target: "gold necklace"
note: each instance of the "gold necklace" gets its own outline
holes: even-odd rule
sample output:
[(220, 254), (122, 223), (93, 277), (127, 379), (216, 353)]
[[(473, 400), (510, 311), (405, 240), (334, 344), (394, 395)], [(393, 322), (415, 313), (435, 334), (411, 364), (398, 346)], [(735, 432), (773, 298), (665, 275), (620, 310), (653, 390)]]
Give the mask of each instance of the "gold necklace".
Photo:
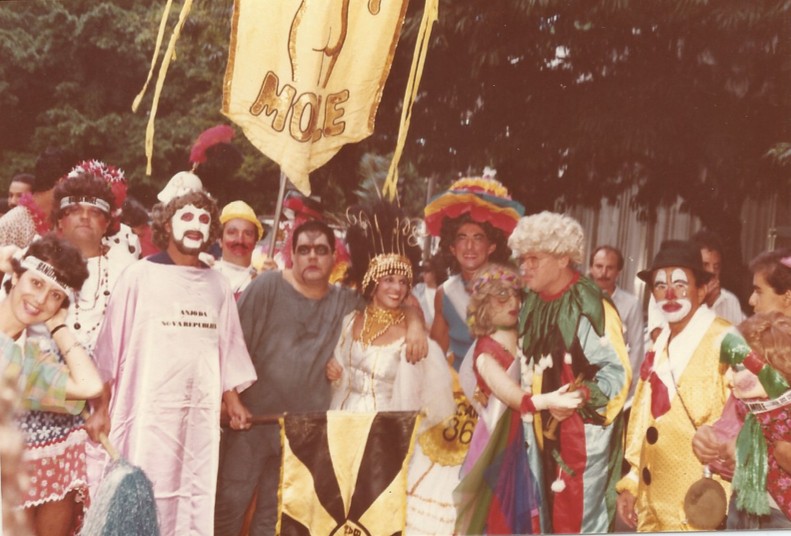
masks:
[(403, 311), (383, 309), (369, 304), (364, 310), (363, 319), (363, 326), (359, 338), (363, 346), (369, 346), (375, 340), (382, 335), (392, 326), (397, 325), (404, 321), (405, 315)]

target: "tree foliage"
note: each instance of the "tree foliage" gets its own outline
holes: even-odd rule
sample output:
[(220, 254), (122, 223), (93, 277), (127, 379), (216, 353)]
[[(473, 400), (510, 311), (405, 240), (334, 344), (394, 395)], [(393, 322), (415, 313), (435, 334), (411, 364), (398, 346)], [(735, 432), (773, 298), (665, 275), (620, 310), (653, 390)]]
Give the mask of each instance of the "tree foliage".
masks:
[[(0, 10), (0, 117), (0, 161), (8, 179), (16, 172), (30, 171), (38, 153), (50, 144), (66, 148), (79, 159), (98, 158), (124, 169), (130, 181), (130, 192), (150, 206), (156, 193), (173, 173), (189, 168), (188, 156), (191, 144), (203, 129), (227, 121), (220, 113), (222, 83), (230, 29), (231, 0), (196, 0), (176, 49), (177, 56), (168, 73), (157, 113), (153, 175), (145, 176), (144, 139), (153, 90), (149, 90), (137, 114), (130, 112), (133, 99), (143, 86), (151, 59), (164, 3), (157, 0), (115, 0), (107, 3), (90, 0), (30, 0), (4, 2)], [(259, 210), (271, 209), (274, 201), (259, 188), (250, 188), (251, 183), (276, 189), (278, 173), (274, 165), (239, 136), (235, 142), (245, 155), (245, 163), (237, 175), (229, 177), (227, 187), (219, 196), (224, 201), (242, 194)], [(168, 22), (171, 29), (178, 16), (178, 3)]]
[(413, 120), (410, 153), (420, 172), (451, 173), (493, 165), (518, 198), (532, 210), (551, 207), (556, 199), (596, 206), (602, 198), (614, 198), (634, 184), (639, 185), (638, 205), (649, 218), (658, 205), (675, 201), (677, 195), (710, 227), (731, 231), (743, 198), (786, 190), (788, 184), (787, 151), (781, 143), (789, 141), (791, 52), (788, 38), (791, 4), (778, 1), (734, 2), (627, 0), (495, 0), (485, 3), (443, 2)]
[[(486, 164), (498, 169), (498, 176), (531, 211), (552, 207), (556, 201), (594, 205), (638, 185), (637, 209), (650, 219), (656, 207), (682, 196), (688, 209), (726, 237), (739, 236), (738, 210), (744, 197), (788, 192), (791, 51), (788, 37), (791, 3), (778, 0), (735, 1), (731, 0), (490, 0), (484, 3), (442, 0), (401, 168), (413, 213), (419, 211), (426, 177), (435, 176), (443, 186), (461, 174), (480, 174)], [(156, 126), (154, 177), (144, 177), (143, 142), (150, 94), (136, 115), (129, 108), (146, 75), (164, 2), (156, 0), (32, 0), (3, 3), (0, 13), (0, 115), (0, 161), (9, 173), (28, 170), (37, 152), (50, 143), (65, 144), (83, 157), (99, 157), (124, 168), (146, 201), (171, 174), (187, 167), (189, 146), (202, 129), (225, 120), (219, 113), (230, 26), (231, 0), (196, 0), (163, 90)], [(346, 148), (310, 177), (314, 190), (339, 212), (351, 203), (358, 184), (371, 173), (370, 158), (389, 155), (394, 148), (403, 93), (423, 3), (412, 0), (372, 137)], [(240, 173), (228, 179), (227, 196), (244, 196), (259, 210), (272, 210), (278, 169), (239, 136), (236, 142), (246, 157)]]

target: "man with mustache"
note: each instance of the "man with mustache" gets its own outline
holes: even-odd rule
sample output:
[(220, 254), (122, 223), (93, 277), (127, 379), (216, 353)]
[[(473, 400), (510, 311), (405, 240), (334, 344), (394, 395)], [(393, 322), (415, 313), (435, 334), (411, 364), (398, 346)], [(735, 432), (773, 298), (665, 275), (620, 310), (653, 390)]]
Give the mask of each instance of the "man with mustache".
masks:
[[(612, 300), (622, 320), (624, 327), (624, 336), (629, 354), (630, 362), (633, 371), (638, 371), (644, 355), (643, 346), (644, 339), (642, 313), (638, 297), (615, 284), (624, 266), (624, 259), (620, 250), (608, 245), (601, 245), (594, 250), (590, 258), (590, 277)], [(634, 373), (626, 406), (631, 406), (631, 399), (634, 393), (638, 375)]]
[(226, 205), (220, 214), (221, 232), (220, 242), (222, 251), (222, 258), (212, 265), (214, 269), (220, 271), (228, 280), (236, 301), (258, 272), (252, 267), (252, 256), (256, 242), (262, 238), (263, 228), (254, 211), (248, 204), (238, 199)]
[(631, 528), (640, 531), (678, 531), (694, 529), (688, 522), (684, 510), (684, 498), (690, 486), (702, 477), (704, 468), (691, 451), (691, 443), (696, 430), (703, 425), (713, 423), (721, 414), (729, 393), (726, 369), (720, 366), (720, 343), (725, 332), (732, 326), (703, 304), (711, 274), (704, 269), (699, 248), (691, 242), (670, 241), (663, 244), (649, 269), (639, 272), (638, 276), (650, 287), (658, 309), (668, 324), (658, 334), (652, 351), (647, 353), (640, 370), (629, 422), (626, 444), (626, 457), (631, 471), (617, 483), (617, 510), (623, 521)]

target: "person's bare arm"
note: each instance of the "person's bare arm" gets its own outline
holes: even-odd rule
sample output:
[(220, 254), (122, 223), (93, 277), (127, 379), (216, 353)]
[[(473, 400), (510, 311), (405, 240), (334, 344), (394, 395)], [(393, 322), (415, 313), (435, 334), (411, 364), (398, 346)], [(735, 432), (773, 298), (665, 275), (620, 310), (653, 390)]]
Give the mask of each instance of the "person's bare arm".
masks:
[(408, 362), (415, 363), (425, 358), (428, 352), (428, 334), (425, 327), (425, 321), (420, 307), (406, 304), (402, 305), (406, 317), (406, 334), (405, 338), (406, 344), (406, 357)]
[(99, 397), (95, 398), (89, 402), (92, 412), (90, 416), (86, 419), (85, 428), (91, 440), (98, 443), (100, 434), (109, 435), (111, 428), (111, 424), (109, 416), (109, 405), (111, 394), (111, 385), (108, 381), (103, 387), (102, 392)]
[(90, 356), (65, 324), (67, 309), (59, 309), (55, 315), (45, 322), (47, 328), (51, 331), (60, 326), (52, 336), (69, 370), (69, 375), (66, 385), (66, 398), (74, 400), (86, 400), (99, 396), (102, 391), (103, 383), (99, 374)]

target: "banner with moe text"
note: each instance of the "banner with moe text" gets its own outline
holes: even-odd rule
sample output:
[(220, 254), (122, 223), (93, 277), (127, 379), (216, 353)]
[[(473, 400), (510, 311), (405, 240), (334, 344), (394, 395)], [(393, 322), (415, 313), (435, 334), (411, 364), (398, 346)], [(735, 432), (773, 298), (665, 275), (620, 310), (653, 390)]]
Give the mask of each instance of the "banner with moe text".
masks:
[(235, 0), (228, 64), (224, 82), (223, 113), (241, 128), (252, 144), (280, 166), (283, 173), (305, 194), (310, 193), (308, 174), (327, 162), (344, 144), (362, 140), (373, 132), (375, 117), (402, 27), (408, 0)]

